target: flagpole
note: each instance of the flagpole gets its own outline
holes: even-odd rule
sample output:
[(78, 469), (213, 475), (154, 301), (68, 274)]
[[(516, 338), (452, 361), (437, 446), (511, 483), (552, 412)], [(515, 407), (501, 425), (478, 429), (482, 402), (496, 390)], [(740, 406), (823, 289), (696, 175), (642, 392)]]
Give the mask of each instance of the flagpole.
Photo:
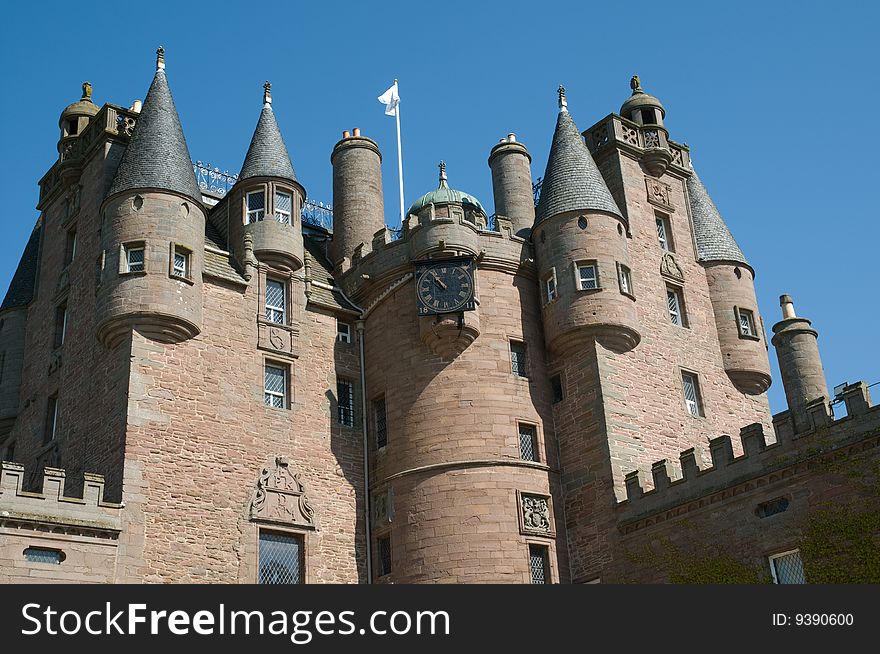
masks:
[[(400, 103), (398, 99), (395, 114), (396, 119), (397, 135), (398, 169), (399, 177), (400, 212), (400, 227), (403, 228), (404, 218), (405, 218), (404, 199), (403, 173), (402, 162), (401, 134), (400, 125)], [(395, 86), (398, 86), (398, 81), (396, 78), (394, 81)], [(399, 87), (398, 89), (398, 98), (399, 96)]]

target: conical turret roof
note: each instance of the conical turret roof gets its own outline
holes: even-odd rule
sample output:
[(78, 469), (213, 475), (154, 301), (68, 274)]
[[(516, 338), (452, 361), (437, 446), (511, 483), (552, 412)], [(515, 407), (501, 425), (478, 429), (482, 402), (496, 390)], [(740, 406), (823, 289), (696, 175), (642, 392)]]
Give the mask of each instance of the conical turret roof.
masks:
[(145, 99), (130, 140), (120, 162), (108, 195), (134, 189), (153, 188), (173, 191), (200, 201), (201, 195), (184, 135), (164, 70), (164, 53), (160, 47), (156, 73)]
[(579, 210), (597, 210), (623, 217), (566, 106), (564, 89), (560, 88), (560, 108), (547, 165), (543, 179), (539, 201), (536, 211), (536, 223), (563, 212)]
[(749, 265), (744, 255), (735, 240), (717, 208), (695, 170), (692, 169), (692, 174), (687, 181), (687, 187), (694, 229), (699, 261), (732, 261)]
[(290, 157), (273, 112), (271, 103), (270, 85), (267, 81), (264, 87), (264, 104), (239, 176), (239, 180), (255, 177), (277, 177), (297, 182), (296, 174), (291, 163)]

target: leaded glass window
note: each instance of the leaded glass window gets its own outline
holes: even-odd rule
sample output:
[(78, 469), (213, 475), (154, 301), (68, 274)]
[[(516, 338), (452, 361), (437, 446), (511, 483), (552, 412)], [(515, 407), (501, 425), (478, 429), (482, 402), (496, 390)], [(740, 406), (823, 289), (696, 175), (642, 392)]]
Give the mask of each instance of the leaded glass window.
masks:
[(383, 576), (391, 573), (392, 569), (392, 557), (390, 537), (387, 536), (377, 539), (378, 549), (379, 575)]
[(539, 462), (536, 429), (533, 425), (522, 424), (518, 425), (521, 460)]
[(259, 584), (298, 584), (303, 583), (303, 557), (302, 536), (265, 532), (261, 531), (259, 537)]
[(353, 398), (353, 387), (351, 381), (340, 379), (337, 382), (338, 419), (342, 425), (350, 427), (354, 425)]
[(292, 206), (292, 196), (288, 193), (278, 191), (275, 194), (275, 217), (278, 222), (284, 224), (291, 224)]
[(126, 272), (144, 272), (144, 248), (142, 244), (137, 246), (125, 246), (126, 264)]
[(512, 373), (517, 376), (522, 377), (527, 377), (527, 366), (526, 349), (525, 344), (518, 342), (511, 342), (510, 347), (511, 365)]
[(263, 191), (248, 192), (246, 197), (247, 209), (247, 224), (262, 221), (265, 214), (265, 197)]
[(266, 364), (265, 371), (265, 404), (270, 407), (277, 408), (285, 408), (286, 404), (286, 369)]
[(266, 299), (265, 316), (268, 321), (278, 324), (284, 324), (285, 320), (286, 299), (285, 287), (284, 283), (271, 279), (267, 279), (266, 286)]
[(754, 317), (753, 313), (750, 310), (738, 309), (739, 317), (739, 324), (741, 333), (746, 336), (756, 336)]
[(582, 264), (578, 266), (578, 273), (579, 289), (584, 290), (597, 289), (598, 285), (597, 272), (595, 264)]
[(549, 583), (549, 570), (547, 550), (546, 546), (536, 545), (529, 545), (530, 571), (532, 584), (545, 584)]
[(670, 320), (674, 325), (681, 326), (686, 326), (683, 311), (683, 304), (680, 291), (677, 289), (671, 288), (667, 288), (667, 306)]
[(384, 396), (373, 401), (376, 437), (377, 449), (387, 446), (387, 428), (386, 405)]
[(795, 550), (769, 557), (773, 582), (777, 584), (806, 584), (802, 559), (799, 551)]
[(703, 415), (698, 379), (693, 373), (682, 372), (682, 380), (684, 393), (684, 397), (688, 412), (692, 416), (698, 417)]

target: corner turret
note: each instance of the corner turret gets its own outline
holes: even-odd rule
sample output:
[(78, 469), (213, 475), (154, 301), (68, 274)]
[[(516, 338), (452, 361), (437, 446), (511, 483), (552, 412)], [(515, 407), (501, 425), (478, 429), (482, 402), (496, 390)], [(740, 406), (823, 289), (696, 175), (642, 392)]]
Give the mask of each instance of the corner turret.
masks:
[(73, 141), (84, 131), (92, 117), (99, 113), (99, 107), (92, 102), (92, 84), (86, 80), (82, 85), (82, 97), (77, 101), (69, 105), (63, 110), (59, 119), (60, 138), (58, 144), (58, 151), (61, 158), (65, 158), (65, 153), (70, 151)]
[(492, 148), (488, 161), (491, 170), (496, 214), (510, 219), (514, 234), (527, 239), (534, 223), (535, 213), (532, 178), (530, 168), (531, 156), (525, 145), (517, 141), (515, 134), (511, 133)]
[(107, 347), (114, 347), (133, 329), (160, 342), (178, 342), (199, 335), (202, 322), (202, 277), (205, 224), (205, 211), (180, 122), (166, 77), (163, 48), (158, 48), (156, 72), (129, 142), (123, 154), (109, 191), (102, 205), (102, 265), (97, 302), (98, 323), (97, 336)]

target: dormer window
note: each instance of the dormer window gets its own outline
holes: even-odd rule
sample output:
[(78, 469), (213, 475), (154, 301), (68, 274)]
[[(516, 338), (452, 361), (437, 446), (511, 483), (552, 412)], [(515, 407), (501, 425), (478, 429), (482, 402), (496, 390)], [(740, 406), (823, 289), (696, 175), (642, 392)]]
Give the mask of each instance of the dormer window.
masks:
[(260, 190), (247, 193), (246, 198), (247, 210), (246, 219), (246, 223), (250, 224), (264, 220), (265, 210), (265, 196), (264, 191)]
[(291, 224), (292, 208), (292, 198), (291, 194), (285, 192), (277, 191), (275, 193), (275, 202), (274, 207), (276, 220), (280, 223), (285, 224)]

